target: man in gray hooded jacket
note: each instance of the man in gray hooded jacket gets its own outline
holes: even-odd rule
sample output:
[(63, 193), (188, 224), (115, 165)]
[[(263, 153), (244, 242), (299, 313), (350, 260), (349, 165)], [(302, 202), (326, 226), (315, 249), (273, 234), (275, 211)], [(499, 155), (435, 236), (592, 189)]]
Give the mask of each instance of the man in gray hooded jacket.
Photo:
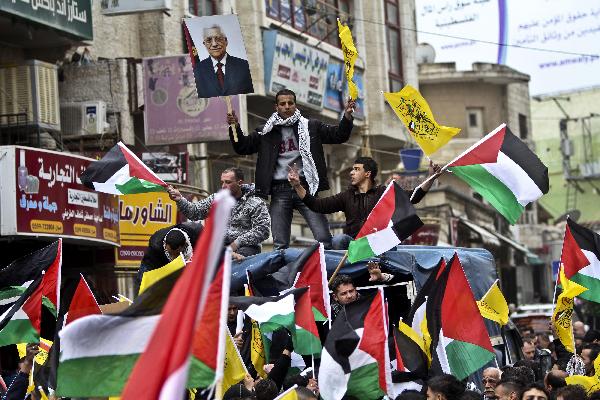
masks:
[[(226, 168), (221, 175), (221, 184), (223, 189), (229, 189), (232, 195), (237, 201), (232, 211), (225, 237), (225, 245), (229, 245), (233, 251), (233, 258), (237, 260), (260, 253), (261, 249), (261, 243), (269, 237), (270, 229), (270, 216), (265, 201), (254, 195), (254, 189), (253, 185), (244, 184), (244, 175), (242, 170), (238, 168)], [(171, 199), (175, 201), (179, 209), (190, 221), (202, 220), (207, 217), (214, 198), (214, 194), (198, 202), (191, 202), (184, 198), (177, 189), (169, 185), (167, 189)]]

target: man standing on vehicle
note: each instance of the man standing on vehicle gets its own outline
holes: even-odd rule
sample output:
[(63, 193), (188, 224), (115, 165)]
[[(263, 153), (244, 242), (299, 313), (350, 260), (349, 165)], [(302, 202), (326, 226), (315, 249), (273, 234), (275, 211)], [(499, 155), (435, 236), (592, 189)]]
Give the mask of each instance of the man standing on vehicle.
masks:
[(341, 144), (348, 140), (352, 130), (355, 101), (350, 99), (346, 106), (344, 114), (337, 126), (328, 125), (318, 120), (305, 118), (296, 107), (296, 94), (288, 89), (282, 89), (275, 96), (275, 111), (265, 123), (247, 136), (243, 134), (234, 111), (227, 115), (227, 123), (235, 126), (237, 133), (237, 142), (234, 138), (233, 129), (229, 129), (230, 140), (236, 153), (246, 155), (257, 153), (256, 171), (255, 175), (256, 195), (264, 197), (271, 196), (270, 212), (272, 223), (272, 236), (275, 250), (289, 247), (293, 209), (298, 210), (307, 222), (316, 240), (323, 243), (326, 249), (331, 247), (331, 235), (326, 217), (308, 209), (288, 183), (287, 177), (289, 166), (297, 165), (302, 183), (312, 195), (329, 188), (323, 144)]

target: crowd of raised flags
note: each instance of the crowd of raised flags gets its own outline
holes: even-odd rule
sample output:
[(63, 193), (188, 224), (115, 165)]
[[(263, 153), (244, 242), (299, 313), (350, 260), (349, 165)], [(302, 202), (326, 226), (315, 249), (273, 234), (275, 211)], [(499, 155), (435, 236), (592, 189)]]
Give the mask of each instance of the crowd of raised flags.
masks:
[[(249, 326), (250, 362), (257, 375), (264, 378), (273, 333), (282, 329), (289, 331), (295, 353), (312, 359), (312, 376), (317, 377), (322, 399), (337, 400), (349, 395), (364, 400), (396, 397), (403, 389), (422, 389), (430, 376), (448, 373), (463, 381), (496, 359), (484, 318), (504, 326), (509, 320), (509, 308), (496, 280), (481, 300), (474, 297), (457, 253), (449, 261), (442, 258), (418, 293), (405, 320), (389, 321), (383, 289), (358, 298), (333, 320), (330, 303), (323, 245), (316, 243), (306, 249), (298, 259), (268, 277), (280, 296), (266, 297), (259, 294), (249, 273), (245, 296), (230, 297), (231, 257), (223, 245), (223, 237), (233, 199), (225, 192), (216, 195), (210, 214), (188, 265), (181, 256), (162, 268), (144, 273), (138, 297), (119, 312), (103, 313), (82, 275), (73, 289), (61, 284), (62, 240), (31, 253), (0, 270), (0, 346), (39, 342), (46, 355), (35, 358), (28, 391), (37, 391), (40, 396), (97, 397), (119, 396), (123, 399), (179, 399), (184, 395), (222, 398), (225, 392), (249, 373), (227, 325), (228, 306), (235, 305)], [(444, 166), (479, 193), (513, 225), (527, 205), (549, 191), (547, 169), (535, 154), (504, 123)], [(572, 320), (574, 297), (600, 302), (600, 239), (598, 235), (568, 219), (565, 234), (558, 285), (561, 289), (552, 319), (558, 338), (568, 352), (575, 353)], [(346, 257), (351, 263), (379, 255), (395, 247), (423, 224), (398, 184), (391, 182), (350, 247)], [(81, 178), (84, 184), (98, 191), (120, 195), (164, 190), (166, 185), (123, 144), (119, 143), (101, 160), (91, 164)], [(430, 157), (458, 133), (459, 129), (437, 125), (428, 104), (416, 90), (408, 86), (399, 92), (383, 94), (423, 151)], [(357, 91), (351, 80), (356, 52), (349, 29), (339, 24), (351, 97), (356, 98)], [(600, 358), (595, 376), (572, 376), (567, 379), (591, 391), (600, 385)], [(41, 322), (50, 316), (55, 322), (51, 337), (45, 337)], [(299, 399), (294, 386), (279, 395), (278, 399)], [(329, 329), (325, 338), (318, 326), (326, 323)], [(319, 359), (318, 375), (313, 360)]]

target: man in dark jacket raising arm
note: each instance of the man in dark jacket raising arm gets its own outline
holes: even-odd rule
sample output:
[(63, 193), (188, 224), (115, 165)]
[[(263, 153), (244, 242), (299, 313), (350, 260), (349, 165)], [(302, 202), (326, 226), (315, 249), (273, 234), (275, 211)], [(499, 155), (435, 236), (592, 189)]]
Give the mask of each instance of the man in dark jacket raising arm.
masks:
[[(377, 163), (371, 157), (359, 157), (355, 162), (350, 173), (351, 187), (344, 191), (333, 196), (322, 198), (316, 198), (306, 191), (299, 179), (295, 168), (289, 168), (288, 179), (298, 196), (308, 208), (316, 212), (326, 214), (343, 211), (346, 218), (346, 224), (344, 228), (344, 233), (333, 237), (333, 249), (346, 250), (349, 244), (357, 235), (371, 211), (375, 206), (385, 190), (387, 186), (374, 184), (378, 169)], [(429, 176), (435, 176), (431, 180), (424, 182), (411, 193), (407, 193), (413, 204), (417, 204), (425, 195), (435, 180), (441, 173), (440, 167), (430, 163)]]
[(338, 144), (346, 142), (350, 136), (353, 125), (354, 100), (349, 100), (344, 115), (337, 126), (328, 125), (318, 120), (304, 118), (296, 107), (296, 97), (293, 91), (284, 88), (276, 94), (275, 111), (263, 126), (247, 136), (243, 134), (235, 114), (228, 114), (227, 119), (228, 124), (235, 125), (238, 141), (234, 140), (233, 130), (229, 129), (230, 139), (234, 149), (238, 154), (247, 155), (257, 153), (257, 159), (255, 176), (256, 194), (263, 197), (271, 196), (270, 210), (272, 235), (275, 249), (283, 249), (289, 247), (292, 215), (294, 209), (298, 210), (306, 220), (316, 240), (323, 243), (327, 249), (331, 247), (331, 235), (325, 216), (311, 211), (300, 199), (287, 181), (288, 167), (295, 164), (298, 168), (299, 180), (305, 184), (310, 194), (316, 196), (317, 192), (329, 189), (323, 144)]

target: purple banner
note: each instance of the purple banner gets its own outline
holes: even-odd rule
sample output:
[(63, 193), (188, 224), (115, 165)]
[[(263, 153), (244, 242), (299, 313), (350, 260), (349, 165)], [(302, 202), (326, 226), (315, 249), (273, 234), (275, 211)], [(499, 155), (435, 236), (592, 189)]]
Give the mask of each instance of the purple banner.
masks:
[[(156, 57), (143, 59), (145, 138), (147, 145), (157, 145), (228, 140), (228, 127), (226, 123), (227, 106), (223, 98), (198, 98), (196, 90), (193, 71), (189, 55), (184, 54), (179, 56)], [(232, 106), (238, 116), (240, 116), (240, 101), (239, 96), (231, 96)]]

